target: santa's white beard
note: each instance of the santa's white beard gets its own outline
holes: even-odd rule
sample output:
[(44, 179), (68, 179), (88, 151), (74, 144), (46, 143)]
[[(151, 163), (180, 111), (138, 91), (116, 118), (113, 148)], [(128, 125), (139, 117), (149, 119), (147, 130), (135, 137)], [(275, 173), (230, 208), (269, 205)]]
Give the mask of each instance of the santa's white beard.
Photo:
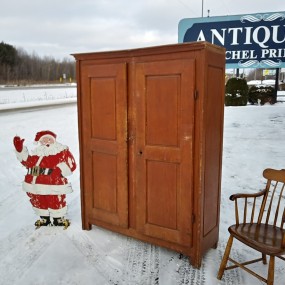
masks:
[(48, 145), (50, 146), (42, 145), (41, 145), (37, 147), (33, 150), (32, 149), (32, 154), (35, 155), (40, 156), (44, 156), (55, 155), (68, 148), (67, 146), (60, 144), (62, 143), (55, 142), (55, 143)]

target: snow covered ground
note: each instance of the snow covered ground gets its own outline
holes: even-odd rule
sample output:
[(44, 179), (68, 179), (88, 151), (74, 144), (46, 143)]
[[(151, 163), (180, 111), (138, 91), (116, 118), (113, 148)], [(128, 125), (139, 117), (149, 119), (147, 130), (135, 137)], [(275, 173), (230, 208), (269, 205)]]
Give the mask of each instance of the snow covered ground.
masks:
[[(142, 285), (155, 284), (162, 285), (201, 284), (258, 285), (262, 283), (247, 273), (238, 269), (225, 272), (223, 279), (218, 282), (216, 275), (228, 236), (227, 227), (234, 223), (234, 204), (227, 198), (232, 194), (238, 192), (256, 192), (264, 186), (262, 171), (266, 168), (284, 168), (285, 160), (284, 142), (285, 138), (285, 103), (279, 103), (273, 106), (225, 107), (222, 191), (220, 229), (220, 240), (217, 249), (210, 249), (204, 257), (201, 270), (190, 267), (187, 257), (181, 257), (178, 253), (142, 242), (94, 226), (90, 232), (81, 230), (79, 168), (69, 179), (75, 191), (67, 196), (69, 208), (68, 217), (73, 224), (66, 230), (54, 227), (35, 230), (33, 224), (37, 218), (34, 213), (25, 194), (21, 189), (21, 182), (26, 171), (16, 159), (12, 142), (13, 138), (16, 134), (26, 139), (25, 144), (30, 150), (34, 148), (33, 141), (36, 131), (49, 129), (57, 133), (59, 142), (68, 145), (77, 162), (79, 162), (77, 119), (77, 109), (76, 104), (62, 105), (51, 107), (13, 110), (0, 113), (0, 273), (0, 285), (54, 285), (58, 284), (75, 285), (129, 285)], [(248, 259), (257, 254), (249, 250), (236, 241), (233, 246), (232, 255), (237, 258)], [(284, 285), (285, 263), (276, 259), (275, 285)], [(250, 266), (261, 274), (266, 275), (268, 267), (260, 263)]]

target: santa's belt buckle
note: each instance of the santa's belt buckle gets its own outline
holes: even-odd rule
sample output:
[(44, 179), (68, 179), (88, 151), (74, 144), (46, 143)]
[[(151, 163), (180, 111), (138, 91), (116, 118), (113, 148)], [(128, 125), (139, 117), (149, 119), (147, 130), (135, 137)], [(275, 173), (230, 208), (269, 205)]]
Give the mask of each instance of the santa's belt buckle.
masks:
[(31, 168), (31, 175), (34, 176), (39, 176), (40, 172), (40, 167), (39, 166), (35, 166)]

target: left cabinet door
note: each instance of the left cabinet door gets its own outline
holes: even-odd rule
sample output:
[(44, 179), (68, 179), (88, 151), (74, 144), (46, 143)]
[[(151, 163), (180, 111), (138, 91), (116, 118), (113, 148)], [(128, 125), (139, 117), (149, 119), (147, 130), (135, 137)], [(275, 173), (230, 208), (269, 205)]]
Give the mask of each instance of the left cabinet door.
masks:
[(126, 63), (107, 64), (94, 64), (94, 62), (82, 61), (81, 66), (80, 91), (78, 104), (81, 104), (80, 109), (79, 117), (81, 148), (81, 180), (82, 194), (83, 228), (98, 221), (122, 227), (128, 227), (128, 173), (127, 140), (127, 67)]

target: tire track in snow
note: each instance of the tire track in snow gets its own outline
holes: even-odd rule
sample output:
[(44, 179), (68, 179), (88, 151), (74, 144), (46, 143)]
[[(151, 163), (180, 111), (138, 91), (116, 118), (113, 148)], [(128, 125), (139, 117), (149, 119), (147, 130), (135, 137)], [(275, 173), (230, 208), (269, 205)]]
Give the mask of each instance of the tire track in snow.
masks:
[(202, 285), (206, 284), (205, 269), (205, 263), (204, 258), (202, 261), (201, 268), (198, 270), (190, 265), (188, 256), (182, 256), (181, 261), (180, 259), (180, 264), (177, 271), (178, 276), (177, 277), (177, 284), (190, 284), (188, 285), (197, 284)]
[[(106, 247), (100, 245), (100, 237), (98, 237), (98, 243), (90, 237), (90, 232), (86, 232), (81, 229), (80, 225), (75, 223), (70, 226), (65, 232), (60, 228), (43, 228), (37, 231), (29, 227), (22, 228), (15, 233), (10, 234), (7, 240), (3, 240), (0, 244), (0, 255), (3, 256), (0, 266), (0, 272), (5, 272), (5, 276), (1, 276), (0, 284), (6, 285), (13, 284), (20, 279), (22, 275), (29, 269), (62, 234), (70, 240), (83, 256), (90, 265), (95, 268), (106, 281), (103, 285), (163, 285), (158, 275), (170, 265), (172, 283), (166, 283), (172, 285), (197, 284), (201, 285), (210, 284), (207, 278), (207, 267), (213, 267), (213, 259), (210, 263), (204, 256), (200, 270), (194, 268), (190, 265), (187, 255), (180, 258), (178, 253), (171, 252), (167, 252), (162, 248), (113, 233), (112, 234), (106, 233), (100, 229), (98, 231), (109, 239), (107, 250)], [(236, 270), (226, 271), (222, 279), (218, 284), (239, 285), (244, 284), (241, 271), (237, 269)], [(216, 254), (220, 263), (226, 243), (224, 241), (218, 248)], [(244, 259), (244, 256), (240, 256), (239, 252), (232, 249), (232, 257), (236, 259)], [(161, 260), (161, 254), (165, 254)], [(176, 270), (173, 269), (176, 264)]]
[(55, 234), (54, 231), (49, 231), (52, 229), (46, 228), (41, 230), (30, 232), (30, 228), (25, 228), (25, 229), (17, 231), (18, 235), (12, 236), (13, 234), (9, 235), (7, 242), (10, 242), (9, 247), (3, 243), (2, 251), (5, 250), (10, 252), (3, 252), (3, 256), (1, 259), (0, 268), (0, 272), (6, 272), (1, 278), (1, 284), (6, 285), (10, 284), (14, 284), (37, 260), (47, 249), (51, 245), (55, 242), (59, 235)]
[(107, 252), (98, 245), (83, 231), (76, 225), (73, 226), (69, 228), (67, 235), (79, 251), (83, 254), (87, 261), (99, 271), (108, 284), (117, 285), (125, 285), (129, 284), (138, 285), (159, 285), (159, 247), (138, 241), (118, 234), (112, 233), (116, 238), (116, 242), (108, 248)]
[[(160, 272), (163, 272), (169, 265), (173, 272), (168, 273), (175, 285), (193, 284), (204, 285), (210, 284), (208, 278), (207, 271), (211, 270), (218, 265), (209, 264), (209, 261), (206, 257), (203, 258), (201, 268), (198, 270), (190, 265), (188, 256), (181, 256), (177, 253), (169, 251), (165, 253), (165, 249), (127, 237), (114, 233), (110, 235), (116, 239), (116, 242), (110, 244), (106, 250), (98, 244), (87, 233), (83, 232), (77, 223), (68, 229), (67, 235), (78, 249), (84, 256), (90, 265), (92, 265), (102, 276), (106, 280), (106, 284), (115, 285), (162, 285), (160, 278)], [(244, 285), (241, 271), (237, 269), (229, 271), (226, 271), (221, 281), (217, 280), (220, 284), (235, 285)], [(219, 263), (222, 257), (226, 243), (224, 242), (216, 249)], [(231, 256), (236, 259), (244, 258), (233, 248)], [(160, 258), (162, 252), (169, 255), (169, 259), (164, 256), (162, 260)], [(109, 238), (109, 234), (105, 235)], [(217, 262), (216, 260), (210, 263)]]
[(146, 284), (151, 285), (159, 285), (159, 247), (129, 238), (128, 237), (125, 246), (128, 250), (124, 250), (123, 254), (125, 255), (126, 261), (126, 265), (124, 273), (124, 278), (125, 284), (129, 284), (144, 285)]
[(100, 272), (102, 276), (106, 281), (106, 284), (114, 285), (125, 284), (122, 279), (122, 266), (108, 255), (108, 252), (102, 250), (102, 248), (94, 243), (94, 242), (78, 225), (74, 225), (68, 228), (67, 237), (71, 240), (74, 245), (83, 255), (89, 264), (96, 268), (98, 272)]

